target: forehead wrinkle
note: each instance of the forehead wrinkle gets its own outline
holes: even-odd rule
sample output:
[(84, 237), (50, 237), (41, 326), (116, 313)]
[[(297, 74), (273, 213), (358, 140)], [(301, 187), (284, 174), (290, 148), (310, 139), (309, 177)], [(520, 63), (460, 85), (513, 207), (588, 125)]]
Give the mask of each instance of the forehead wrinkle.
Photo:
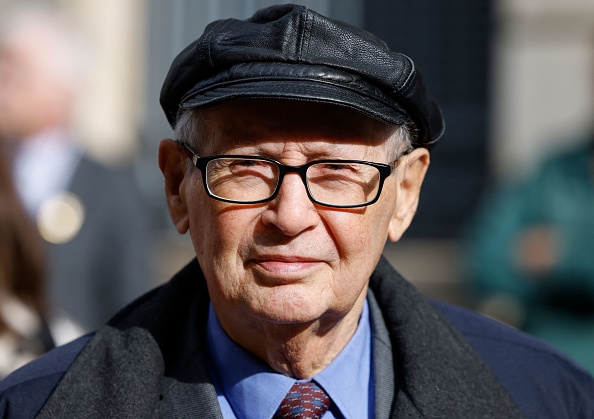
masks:
[(292, 159), (304, 157), (306, 161), (325, 159), (338, 159), (342, 160), (357, 159), (365, 159), (371, 156), (378, 156), (374, 152), (374, 148), (364, 144), (343, 144), (335, 142), (321, 140), (317, 141), (309, 140), (290, 140), (286, 141), (280, 140), (266, 140), (262, 141), (238, 141), (235, 147), (225, 147), (222, 153), (229, 154), (240, 154), (253, 155), (270, 158), (281, 161), (285, 159)]
[[(307, 161), (319, 159), (325, 157), (332, 156), (332, 154), (328, 154), (327, 148), (336, 148), (335, 144), (322, 141), (310, 141), (296, 140), (285, 141), (279, 154), (278, 159), (294, 159), (303, 156), (305, 157)], [(316, 143), (315, 147), (312, 143)]]

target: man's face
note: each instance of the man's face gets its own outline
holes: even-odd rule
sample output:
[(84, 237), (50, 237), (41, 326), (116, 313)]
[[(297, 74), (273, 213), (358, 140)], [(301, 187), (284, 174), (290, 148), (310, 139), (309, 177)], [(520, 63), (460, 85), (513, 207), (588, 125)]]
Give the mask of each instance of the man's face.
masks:
[[(212, 303), (222, 324), (250, 319), (273, 323), (304, 323), (325, 319), (337, 321), (363, 302), (369, 278), (380, 256), (387, 238), (397, 239), (410, 221), (397, 211), (403, 204), (398, 195), (402, 174), (396, 173), (386, 179), (379, 202), (367, 207), (351, 209), (328, 208), (311, 203), (299, 174), (291, 173), (286, 175), (278, 194), (273, 201), (256, 205), (244, 205), (225, 203), (209, 198), (204, 191), (200, 171), (191, 166), (176, 187), (168, 187), (168, 195), (175, 189), (180, 196), (168, 197), (172, 217), (179, 231), (183, 233), (189, 229), (195, 251), (207, 281)], [(206, 125), (204, 135), (192, 142), (200, 155), (233, 154), (270, 157), (288, 165), (301, 165), (315, 159), (356, 159), (390, 164), (395, 157), (390, 132), (383, 124), (357, 112), (334, 106), (293, 101), (250, 100), (229, 102), (202, 112)], [(184, 153), (170, 142), (161, 148), (161, 167), (166, 177), (165, 160), (186, 168), (187, 158), (167, 159), (164, 154)]]

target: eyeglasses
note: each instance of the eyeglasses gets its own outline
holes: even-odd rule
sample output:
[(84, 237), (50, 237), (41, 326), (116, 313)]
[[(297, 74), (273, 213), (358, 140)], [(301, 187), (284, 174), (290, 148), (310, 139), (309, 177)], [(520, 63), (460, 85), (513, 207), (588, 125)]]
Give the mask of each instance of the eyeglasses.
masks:
[(389, 164), (385, 164), (358, 160), (333, 160), (329, 159), (312, 161), (300, 166), (288, 166), (270, 158), (241, 155), (220, 155), (200, 157), (185, 143), (179, 143), (191, 153), (191, 161), (201, 172), (205, 190), (209, 197), (225, 202), (244, 204), (258, 204), (273, 200), (278, 193), (284, 177), (288, 173), (298, 173), (304, 183), (309, 199), (316, 204), (337, 208), (353, 208), (371, 205), (379, 199), (385, 179), (397, 168), (400, 157)]

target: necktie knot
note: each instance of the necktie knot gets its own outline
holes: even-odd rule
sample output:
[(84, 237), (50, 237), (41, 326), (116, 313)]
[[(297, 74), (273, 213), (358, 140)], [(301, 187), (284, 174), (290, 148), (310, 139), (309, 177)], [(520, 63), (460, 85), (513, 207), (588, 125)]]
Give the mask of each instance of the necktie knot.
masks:
[(285, 397), (274, 416), (273, 419), (300, 419), (304, 418), (311, 419), (320, 419), (330, 406), (331, 402), (328, 396), (318, 385), (313, 382), (296, 382)]

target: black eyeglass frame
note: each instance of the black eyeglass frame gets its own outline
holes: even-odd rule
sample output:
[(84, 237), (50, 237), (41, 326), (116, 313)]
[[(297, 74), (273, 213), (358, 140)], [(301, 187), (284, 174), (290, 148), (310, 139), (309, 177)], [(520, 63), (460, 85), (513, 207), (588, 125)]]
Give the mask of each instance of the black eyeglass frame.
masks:
[[(238, 155), (217, 155), (202, 157), (197, 154), (186, 141), (177, 143), (192, 155), (191, 160), (195, 167), (200, 170), (204, 188), (209, 197), (224, 202), (250, 205), (263, 203), (272, 201), (278, 194), (286, 173), (298, 173), (305, 187), (309, 200), (314, 203), (326, 207), (347, 209), (363, 207), (371, 205), (378, 201), (382, 191), (385, 180), (397, 169), (400, 159), (408, 153), (403, 154), (389, 164), (358, 160), (326, 159), (318, 160), (314, 160), (300, 166), (296, 166), (286, 165), (276, 160), (270, 158), (258, 156)], [(377, 193), (374, 199), (361, 204), (342, 205), (330, 204), (318, 201), (312, 195), (308, 185), (306, 174), (309, 167), (321, 163), (342, 163), (344, 164), (355, 163), (368, 165), (377, 168), (380, 174), (380, 181)], [(238, 158), (250, 160), (259, 160), (275, 164), (279, 169), (279, 173), (277, 183), (273, 192), (268, 198), (254, 201), (239, 201), (218, 196), (213, 193), (209, 188), (207, 181), (206, 169), (209, 162), (220, 158)]]

